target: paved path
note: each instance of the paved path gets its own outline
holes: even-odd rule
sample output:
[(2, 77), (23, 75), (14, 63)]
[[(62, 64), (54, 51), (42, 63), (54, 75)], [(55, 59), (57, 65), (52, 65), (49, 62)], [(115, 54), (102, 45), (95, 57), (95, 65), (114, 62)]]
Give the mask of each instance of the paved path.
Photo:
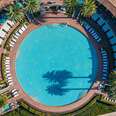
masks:
[(9, 86), (5, 88), (1, 90), (0, 89), (0, 94), (4, 93), (10, 90), (11, 90), (11, 86)]
[(4, 7), (13, 2), (15, 0), (0, 0), (0, 8), (3, 7)]

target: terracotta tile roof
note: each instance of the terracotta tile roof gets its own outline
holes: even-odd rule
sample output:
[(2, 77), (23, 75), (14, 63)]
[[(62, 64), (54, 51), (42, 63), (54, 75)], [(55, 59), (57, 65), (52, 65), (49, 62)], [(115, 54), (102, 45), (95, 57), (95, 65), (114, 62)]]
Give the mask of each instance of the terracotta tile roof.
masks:
[(14, 1), (15, 0), (0, 0), (0, 8), (3, 7), (4, 7)]
[(116, 0), (96, 0), (98, 1), (102, 4), (108, 9), (109, 9), (109, 10), (116, 18)]

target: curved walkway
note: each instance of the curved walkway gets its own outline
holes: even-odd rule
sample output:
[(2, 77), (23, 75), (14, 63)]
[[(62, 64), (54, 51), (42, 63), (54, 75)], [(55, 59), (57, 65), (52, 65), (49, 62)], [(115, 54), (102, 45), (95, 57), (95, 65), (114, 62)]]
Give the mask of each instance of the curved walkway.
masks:
[(11, 90), (11, 87), (9, 86), (5, 88), (1, 90), (0, 89), (0, 94), (4, 93)]

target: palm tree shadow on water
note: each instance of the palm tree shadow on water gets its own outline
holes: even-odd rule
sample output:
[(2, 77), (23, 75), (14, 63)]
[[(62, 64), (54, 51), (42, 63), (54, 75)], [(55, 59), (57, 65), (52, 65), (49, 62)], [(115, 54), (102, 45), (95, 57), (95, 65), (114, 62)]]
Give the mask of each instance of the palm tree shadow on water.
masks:
[(57, 95), (61, 96), (65, 94), (70, 91), (75, 90), (87, 90), (90, 88), (66, 88), (66, 86), (68, 83), (68, 79), (75, 78), (90, 78), (88, 77), (73, 77), (73, 76), (72, 72), (65, 70), (60, 70), (58, 71), (54, 71), (48, 72), (43, 75), (43, 78), (49, 80), (47, 81), (51, 82), (51, 85), (48, 85), (46, 89), (47, 92), (52, 95)]
[(65, 94), (67, 94), (65, 93), (69, 91), (64, 89), (63, 89), (61, 85), (59, 84), (53, 84), (49, 86), (46, 88), (46, 90), (47, 92), (52, 95), (56, 95), (63, 96)]
[(48, 72), (43, 75), (43, 78), (47, 79), (49, 82), (57, 83), (63, 86), (67, 84), (68, 83), (68, 79), (72, 77), (72, 73), (68, 71), (64, 70), (60, 71), (54, 71)]

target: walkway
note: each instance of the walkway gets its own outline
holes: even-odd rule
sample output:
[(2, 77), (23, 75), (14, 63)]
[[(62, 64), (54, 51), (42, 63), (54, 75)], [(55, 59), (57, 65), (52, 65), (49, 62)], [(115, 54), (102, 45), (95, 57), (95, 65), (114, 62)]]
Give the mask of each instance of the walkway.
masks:
[(109, 113), (102, 115), (98, 115), (101, 116), (116, 116), (116, 112), (111, 112), (113, 113)]
[(14, 0), (0, 0), (0, 8), (4, 7), (12, 3)]
[(6, 92), (11, 90), (11, 86), (9, 86), (5, 88), (1, 90), (0, 89), (0, 94), (2, 94)]

